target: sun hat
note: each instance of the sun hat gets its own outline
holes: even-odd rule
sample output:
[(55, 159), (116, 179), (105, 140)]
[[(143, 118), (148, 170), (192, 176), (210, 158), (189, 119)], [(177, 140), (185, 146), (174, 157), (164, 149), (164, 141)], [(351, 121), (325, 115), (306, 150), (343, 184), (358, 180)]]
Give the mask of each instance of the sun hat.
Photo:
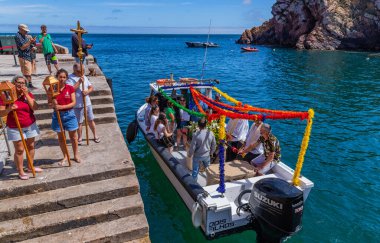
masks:
[(18, 27), (18, 28), (28, 32), (30, 31), (27, 25), (23, 24), (19, 24)]

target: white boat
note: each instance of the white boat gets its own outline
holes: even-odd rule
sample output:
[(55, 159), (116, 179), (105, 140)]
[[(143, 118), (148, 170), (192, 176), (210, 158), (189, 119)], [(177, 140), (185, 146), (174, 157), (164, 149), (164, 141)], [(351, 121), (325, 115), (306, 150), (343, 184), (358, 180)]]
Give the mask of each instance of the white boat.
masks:
[[(127, 137), (128, 141), (133, 140), (138, 128), (144, 136), (151, 151), (159, 165), (178, 193), (192, 214), (192, 222), (195, 227), (200, 227), (208, 240), (219, 236), (247, 230), (256, 230), (258, 242), (279, 242), (295, 233), (301, 229), (301, 220), (304, 204), (314, 183), (301, 175), (299, 179), (299, 186), (293, 186), (292, 182), (294, 170), (281, 161), (268, 174), (259, 176), (250, 176), (249, 171), (244, 171), (243, 175), (225, 177), (225, 193), (218, 192), (219, 185), (205, 177), (209, 176), (208, 170), (200, 173), (197, 180), (193, 179), (185, 150), (175, 151), (171, 153), (157, 142), (152, 134), (147, 134), (144, 119), (145, 110), (148, 104), (143, 104), (136, 113), (136, 120), (128, 126)], [(205, 95), (211, 98), (215, 82), (198, 82), (184, 83), (176, 82), (169, 80), (150, 83), (150, 95), (158, 95), (160, 100), (164, 97), (159, 91), (163, 91), (165, 95), (175, 99), (181, 89), (189, 89), (190, 85), (198, 90), (202, 90)], [(226, 162), (227, 168), (230, 163), (238, 163), (239, 168), (250, 164), (243, 165), (238, 161)], [(220, 175), (213, 175), (214, 179)], [(219, 165), (215, 163), (214, 167)]]

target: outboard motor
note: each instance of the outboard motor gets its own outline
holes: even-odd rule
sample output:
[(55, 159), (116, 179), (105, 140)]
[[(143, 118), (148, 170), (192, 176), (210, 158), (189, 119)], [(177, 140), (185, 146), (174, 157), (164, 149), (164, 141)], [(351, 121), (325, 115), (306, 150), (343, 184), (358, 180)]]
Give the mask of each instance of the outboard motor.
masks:
[(256, 219), (256, 224), (257, 242), (274, 243), (282, 242), (287, 237), (293, 234), (301, 229), (301, 222), (303, 210), (303, 192), (294, 186), (283, 180), (278, 178), (265, 178), (255, 183), (252, 190), (249, 201), (250, 210)]

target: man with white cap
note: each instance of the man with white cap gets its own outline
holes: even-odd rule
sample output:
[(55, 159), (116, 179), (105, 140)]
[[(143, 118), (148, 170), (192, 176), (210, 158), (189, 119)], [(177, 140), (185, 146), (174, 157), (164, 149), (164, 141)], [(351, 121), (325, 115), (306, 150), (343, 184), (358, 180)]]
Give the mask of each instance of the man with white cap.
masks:
[(29, 30), (27, 25), (23, 24), (19, 24), (18, 27), (18, 32), (15, 36), (15, 40), (18, 51), (19, 62), (20, 64), (22, 74), (27, 78), (29, 86), (29, 88), (34, 89), (36, 88), (32, 85), (32, 80), (31, 76), (32, 72), (32, 45), (36, 43), (36, 37), (33, 38), (26, 34), (31, 30)]

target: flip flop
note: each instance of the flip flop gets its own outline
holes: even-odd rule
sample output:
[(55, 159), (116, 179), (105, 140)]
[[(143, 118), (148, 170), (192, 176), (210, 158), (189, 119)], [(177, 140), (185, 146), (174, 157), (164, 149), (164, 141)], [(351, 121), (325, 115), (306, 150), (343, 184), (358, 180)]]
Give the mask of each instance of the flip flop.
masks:
[[(43, 172), (43, 169), (39, 167), (34, 167), (34, 171), (37, 173), (39, 173)], [(31, 169), (27, 168), (26, 171), (27, 172), (31, 173), (33, 171)]]
[(28, 180), (29, 178), (29, 176), (25, 174), (26, 175), (18, 175), (19, 177), (19, 179), (24, 180)]
[(100, 137), (96, 138), (94, 138), (94, 142), (96, 143), (100, 143), (101, 141)]
[(83, 161), (80, 159), (76, 159), (74, 158), (73, 160), (78, 163), (81, 163)]
[(64, 164), (68, 161), (65, 159), (57, 163), (59, 167), (60, 166), (64, 166)]

